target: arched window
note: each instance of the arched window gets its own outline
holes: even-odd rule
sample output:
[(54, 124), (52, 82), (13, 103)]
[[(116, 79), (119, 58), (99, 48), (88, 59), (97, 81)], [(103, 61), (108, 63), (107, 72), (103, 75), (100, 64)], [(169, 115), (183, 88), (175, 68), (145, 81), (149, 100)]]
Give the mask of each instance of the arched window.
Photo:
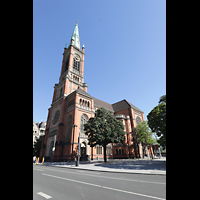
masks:
[(84, 113), (81, 117), (81, 122), (80, 129), (81, 133), (84, 133), (84, 125), (88, 120), (88, 118)]
[(78, 61), (77, 57), (73, 59), (73, 69), (77, 70), (78, 72), (80, 69), (80, 61)]
[(137, 116), (136, 119), (136, 126), (141, 122), (141, 118)]
[(69, 62), (69, 57), (68, 57), (65, 64), (65, 68), (64, 71), (68, 70)]
[(81, 98), (79, 103), (82, 104), (82, 100)]
[(70, 142), (71, 136), (71, 130), (72, 120), (72, 116), (71, 114), (68, 118), (67, 123), (67, 129), (66, 138), (66, 142)]

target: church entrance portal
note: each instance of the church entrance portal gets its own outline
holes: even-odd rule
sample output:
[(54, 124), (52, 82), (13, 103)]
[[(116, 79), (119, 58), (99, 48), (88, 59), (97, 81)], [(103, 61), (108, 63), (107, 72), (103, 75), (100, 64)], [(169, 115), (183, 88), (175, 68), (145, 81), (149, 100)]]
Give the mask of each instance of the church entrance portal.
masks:
[(81, 144), (81, 156), (80, 160), (83, 161), (84, 161), (88, 160), (88, 156), (86, 154), (86, 144), (87, 143), (83, 142)]

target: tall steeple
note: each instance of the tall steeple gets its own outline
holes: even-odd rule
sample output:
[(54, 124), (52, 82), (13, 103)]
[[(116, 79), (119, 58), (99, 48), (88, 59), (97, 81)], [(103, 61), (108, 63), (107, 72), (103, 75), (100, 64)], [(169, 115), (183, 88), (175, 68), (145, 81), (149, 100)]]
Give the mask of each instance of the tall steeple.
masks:
[(74, 41), (73, 45), (74, 45), (80, 49), (80, 40), (78, 26), (78, 21), (76, 21), (76, 23), (74, 31), (71, 38), (70, 45), (71, 45), (72, 38)]
[(66, 45), (64, 49), (62, 65), (60, 76), (58, 84), (55, 84), (55, 88), (54, 93), (53, 102), (60, 98), (64, 96), (65, 97), (69, 95), (71, 93), (79, 88), (87, 92), (87, 83), (84, 83), (84, 60), (85, 52), (85, 48), (84, 44), (81, 50), (80, 47), (80, 41), (78, 27), (78, 22), (76, 22), (75, 28), (71, 38), (71, 41), (69, 46)]

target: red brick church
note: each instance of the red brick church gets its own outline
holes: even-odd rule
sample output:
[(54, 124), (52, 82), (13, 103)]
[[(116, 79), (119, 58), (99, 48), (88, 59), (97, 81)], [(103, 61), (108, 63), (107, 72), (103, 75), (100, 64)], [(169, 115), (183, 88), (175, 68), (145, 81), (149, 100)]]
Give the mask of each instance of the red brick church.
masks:
[[(83, 124), (86, 123), (89, 118), (94, 116), (94, 111), (102, 107), (109, 111), (111, 111), (117, 119), (122, 119), (125, 127), (126, 134), (124, 144), (118, 144), (112, 143), (107, 146), (107, 154), (108, 158), (125, 158), (142, 156), (142, 149), (140, 144), (138, 147), (138, 152), (134, 152), (132, 138), (131, 134), (132, 128), (136, 126), (140, 121), (144, 121), (144, 113), (142, 111), (125, 99), (113, 104), (110, 104), (96, 98), (87, 93), (87, 83), (84, 82), (84, 65), (85, 49), (84, 45), (80, 49), (80, 40), (79, 36), (78, 23), (76, 23), (74, 31), (71, 38), (71, 41), (68, 47), (64, 49), (62, 65), (61, 71), (59, 79), (59, 83), (54, 85), (54, 92), (51, 106), (48, 110), (48, 114), (45, 135), (42, 142), (40, 158), (45, 157), (46, 161), (50, 160), (59, 161), (74, 160), (78, 154), (78, 148), (79, 130), (80, 132), (80, 150), (81, 160), (86, 160), (103, 158), (103, 146), (98, 146), (91, 148), (88, 144), (87, 135), (84, 134), (83, 128)], [(152, 149), (150, 149), (150, 154), (152, 154)]]

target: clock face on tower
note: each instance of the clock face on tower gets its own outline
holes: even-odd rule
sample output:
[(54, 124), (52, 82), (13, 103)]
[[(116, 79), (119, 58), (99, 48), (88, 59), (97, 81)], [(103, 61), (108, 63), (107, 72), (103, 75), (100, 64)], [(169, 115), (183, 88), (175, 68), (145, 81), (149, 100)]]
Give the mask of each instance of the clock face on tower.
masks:
[(75, 59), (78, 63), (80, 61), (80, 57), (77, 55), (76, 54)]

